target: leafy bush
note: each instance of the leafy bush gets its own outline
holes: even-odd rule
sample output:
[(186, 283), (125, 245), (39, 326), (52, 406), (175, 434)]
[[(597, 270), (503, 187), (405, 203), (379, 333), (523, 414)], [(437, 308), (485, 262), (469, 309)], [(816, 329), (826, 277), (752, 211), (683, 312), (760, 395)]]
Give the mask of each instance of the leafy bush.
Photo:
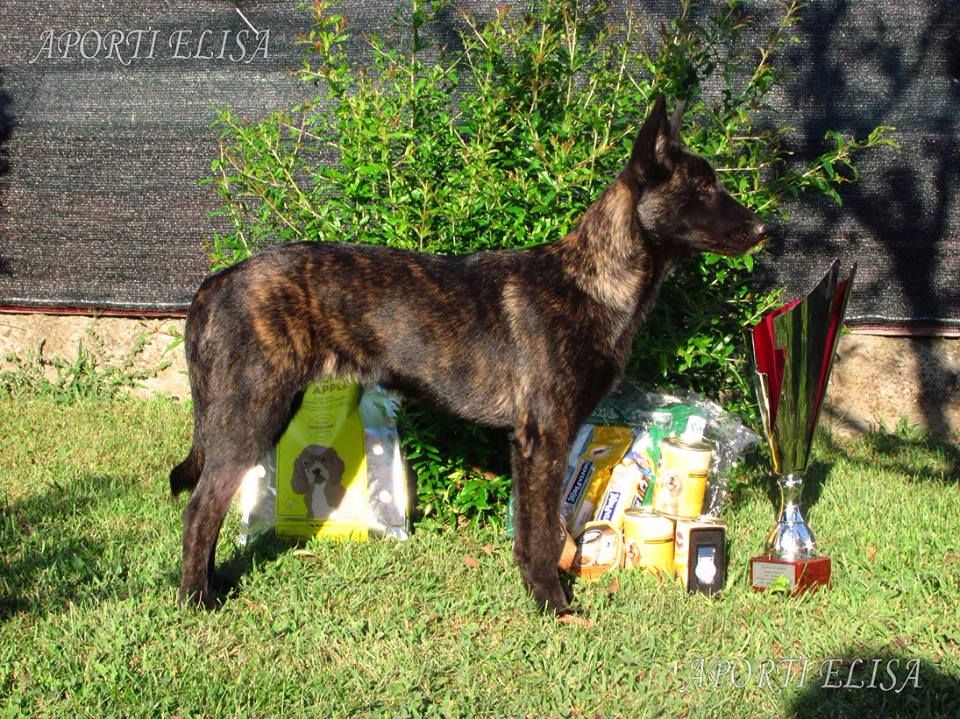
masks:
[[(633, 14), (615, 22), (604, 3), (579, 3), (574, 0), (537, 0), (527, 12), (499, 5), (484, 23), (462, 12), (457, 19), (443, 0), (414, 0), (398, 12), (388, 36), (355, 37), (328, 0), (308, 5), (313, 27), (301, 39), (305, 52), (299, 78), (318, 87), (316, 98), (256, 121), (236, 117), (228, 108), (219, 113), (220, 147), (209, 178), (232, 229), (212, 238), (212, 266), (225, 267), (269, 244), (301, 240), (365, 242), (442, 253), (531, 246), (561, 238), (622, 167), (647, 110), (657, 93), (688, 103), (682, 135), (690, 148), (711, 158), (725, 186), (767, 220), (780, 216), (783, 199), (814, 190), (838, 200), (837, 187), (858, 177), (853, 158), (862, 149), (890, 142), (882, 126), (863, 141), (829, 133), (830, 149), (807, 165), (789, 164), (783, 130), (757, 126), (754, 119), (768, 107), (768, 95), (781, 76), (772, 62), (797, 20), (799, 2), (791, 0), (758, 52), (746, 38), (752, 21), (743, 2), (728, 0), (711, 12), (697, 12), (689, 0), (680, 3), (680, 14), (651, 41)], [(634, 351), (630, 375), (646, 383), (698, 390), (752, 416), (751, 392), (738, 348), (740, 329), (776, 302), (775, 295), (754, 292), (748, 281), (756, 256), (735, 258), (707, 255), (678, 272), (667, 286)], [(484, 515), (506, 492), (504, 480), (488, 491), (477, 491), (482, 472), (463, 460), (467, 447), (442, 460), (435, 450), (437, 439), (449, 434), (448, 421), (418, 410), (406, 447), (421, 478), (420, 503), (447, 520), (458, 514)], [(456, 22), (457, 46), (441, 47), (433, 37), (440, 22)], [(362, 38), (371, 62), (357, 66), (348, 59), (348, 46)]]

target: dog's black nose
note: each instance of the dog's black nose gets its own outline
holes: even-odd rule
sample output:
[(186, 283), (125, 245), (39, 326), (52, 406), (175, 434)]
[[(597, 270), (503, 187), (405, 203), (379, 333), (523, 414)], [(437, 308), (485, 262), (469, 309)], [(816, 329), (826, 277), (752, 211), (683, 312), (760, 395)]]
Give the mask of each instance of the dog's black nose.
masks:
[(754, 231), (756, 237), (758, 242), (764, 241), (767, 237), (768, 232), (768, 228), (764, 223), (760, 223), (755, 226)]

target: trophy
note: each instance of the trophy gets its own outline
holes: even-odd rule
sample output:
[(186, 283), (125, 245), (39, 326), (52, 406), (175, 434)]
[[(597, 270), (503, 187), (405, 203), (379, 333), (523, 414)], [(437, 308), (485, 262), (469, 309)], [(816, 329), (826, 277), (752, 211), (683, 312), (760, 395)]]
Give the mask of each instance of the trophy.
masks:
[(750, 559), (751, 586), (755, 589), (765, 589), (784, 578), (792, 594), (799, 594), (807, 589), (830, 583), (830, 557), (817, 555), (815, 539), (801, 512), (800, 500), (812, 442), (828, 381), (856, 268), (854, 263), (846, 280), (839, 281), (839, 262), (835, 259), (823, 280), (807, 295), (765, 315), (754, 328), (749, 330), (754, 385), (759, 402), (764, 431), (770, 447), (774, 472), (778, 475), (781, 499), (778, 519), (766, 538), (764, 555)]

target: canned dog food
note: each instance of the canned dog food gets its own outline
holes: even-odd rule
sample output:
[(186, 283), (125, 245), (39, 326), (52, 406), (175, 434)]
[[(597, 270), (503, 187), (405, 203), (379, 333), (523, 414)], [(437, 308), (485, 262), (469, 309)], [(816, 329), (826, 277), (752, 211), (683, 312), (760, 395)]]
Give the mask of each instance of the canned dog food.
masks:
[(674, 552), (674, 522), (669, 518), (644, 509), (636, 509), (625, 512), (623, 522), (624, 546), (624, 568), (643, 568), (653, 571), (659, 571), (669, 576), (673, 576)]
[(570, 571), (574, 574), (585, 579), (593, 579), (621, 566), (623, 553), (623, 544), (621, 533), (608, 523), (602, 522), (590, 522), (576, 540), (576, 550)]
[(661, 444), (661, 460), (654, 493), (653, 508), (661, 513), (683, 517), (695, 517), (701, 514), (706, 489), (707, 479), (712, 460), (712, 448), (708, 443), (701, 441), (688, 443), (676, 438), (665, 438)]

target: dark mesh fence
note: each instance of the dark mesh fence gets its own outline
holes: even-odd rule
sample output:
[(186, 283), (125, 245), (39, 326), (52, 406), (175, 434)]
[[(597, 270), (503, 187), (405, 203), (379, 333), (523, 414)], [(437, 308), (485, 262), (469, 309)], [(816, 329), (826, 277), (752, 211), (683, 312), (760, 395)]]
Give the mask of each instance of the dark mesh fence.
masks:
[(783, 121), (797, 128), (799, 154), (815, 154), (825, 130), (836, 129), (862, 136), (879, 124), (895, 126), (900, 152), (874, 152), (862, 161), (863, 182), (845, 190), (842, 208), (825, 201), (794, 203), (791, 220), (779, 229), (782, 239), (776, 246), (775, 280), (790, 289), (804, 288), (832, 255), (860, 263), (848, 317), (855, 321), (897, 327), (959, 329), (960, 325), (960, 214), (957, 189), (960, 170), (960, 4), (949, 0), (908, 3), (885, 0), (878, 2), (813, 2), (803, 11), (802, 43), (791, 50), (790, 60), (797, 73), (783, 95)]
[[(214, 108), (225, 105), (254, 117), (297, 100), (302, 89), (287, 74), (297, 59), (292, 35), (304, 25), (293, 3), (263, 2), (243, 13), (257, 30), (270, 33), (264, 48), (230, 2), (175, 2), (159, 3), (26, 2), (6, 5), (0, 59), (7, 102), (4, 113), (12, 130), (4, 146), (7, 167), (3, 182), (3, 215), (0, 227), (0, 305), (179, 310), (185, 308), (207, 267), (204, 243), (215, 227), (207, 215), (215, 204), (211, 191), (197, 187), (215, 153)], [(112, 30), (123, 34), (115, 43)]]
[[(295, 103), (309, 92), (288, 74), (300, 62), (294, 36), (307, 28), (307, 15), (289, 2), (244, 2), (239, 6), (223, 1), (112, 4), (70, 1), (6, 3), (0, 37), (0, 306), (176, 311), (184, 309), (207, 267), (204, 243), (217, 226), (207, 215), (216, 203), (211, 190), (197, 187), (215, 153), (214, 109), (225, 105), (252, 118)], [(813, 3), (804, 11), (800, 44), (790, 49), (791, 80), (778, 97), (781, 112), (770, 120), (797, 128), (791, 136), (799, 157), (819, 155), (827, 128), (863, 134), (880, 123), (897, 126), (901, 152), (875, 152), (862, 160), (863, 182), (845, 192), (842, 208), (821, 200), (794, 202), (791, 219), (779, 226), (763, 281), (784, 286), (792, 293), (808, 289), (834, 256), (861, 263), (849, 314), (854, 322), (894, 327), (960, 329), (960, 211), (955, 200), (960, 158), (956, 139), (960, 113), (960, 11), (949, 0), (935, 2)], [(342, 5), (352, 27), (363, 33), (388, 27), (395, 0), (363, 0)], [(676, 11), (677, 4), (661, 0), (643, 5), (653, 28)], [(765, 1), (752, 4), (761, 20), (777, 5)], [(475, 0), (467, 6), (488, 13), (495, 3)]]

